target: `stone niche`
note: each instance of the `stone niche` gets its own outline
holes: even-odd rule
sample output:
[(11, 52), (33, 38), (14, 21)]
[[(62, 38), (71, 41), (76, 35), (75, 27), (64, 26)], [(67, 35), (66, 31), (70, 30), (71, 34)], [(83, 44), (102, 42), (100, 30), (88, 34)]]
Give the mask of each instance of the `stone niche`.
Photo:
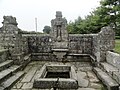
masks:
[(35, 79), (33, 86), (34, 88), (45, 89), (57, 88), (60, 89), (77, 89), (78, 87), (78, 83), (76, 73), (73, 66), (67, 65), (61, 64), (63, 65), (49, 64), (45, 64), (41, 69), (39, 75), (38, 73), (38, 77), (39, 78)]

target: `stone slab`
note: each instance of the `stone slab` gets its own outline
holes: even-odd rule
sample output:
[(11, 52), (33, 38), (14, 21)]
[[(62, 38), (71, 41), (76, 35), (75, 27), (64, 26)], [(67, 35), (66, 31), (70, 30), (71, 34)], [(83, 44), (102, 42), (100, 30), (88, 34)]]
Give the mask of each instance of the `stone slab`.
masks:
[(16, 88), (19, 89), (22, 87), (23, 83), (17, 83)]
[(29, 71), (22, 80), (21, 82), (30, 82), (32, 79), (37, 69), (37, 67), (34, 67), (30, 70)]
[(109, 73), (114, 72), (118, 72), (119, 70), (119, 69), (115, 67), (108, 63), (104, 62), (105, 63), (101, 63), (101, 65), (105, 71), (107, 71)]
[(106, 54), (106, 58), (107, 62), (116, 67), (119, 69), (120, 69), (120, 54), (108, 51)]
[(87, 71), (87, 74), (90, 82), (94, 83), (98, 83), (99, 81), (99, 80), (95, 74), (91, 71)]
[(99, 83), (90, 83), (90, 88), (92, 88), (102, 90), (103, 87), (104, 86)]
[(7, 68), (12, 65), (13, 61), (14, 60), (8, 60), (2, 63), (0, 63), (0, 71), (1, 71)]
[(78, 71), (77, 74), (78, 81), (78, 85), (81, 87), (87, 87), (89, 83), (88, 79), (86, 78), (87, 76), (86, 72), (84, 72)]
[(22, 89), (27, 90), (28, 89), (32, 89), (33, 87), (33, 83), (24, 83), (22, 87)]
[(102, 70), (98, 68), (94, 68), (94, 70), (100, 80), (106, 85), (108, 90), (119, 90), (118, 87), (119, 89), (119, 84), (114, 80), (106, 73), (102, 71)]
[(5, 89), (10, 89), (10, 87), (14, 85), (14, 83), (18, 81), (24, 74), (24, 72), (19, 72), (17, 73), (13, 76), (8, 79), (1, 84), (4, 88)]
[(91, 88), (80, 88), (77, 90), (95, 90), (97, 89)]

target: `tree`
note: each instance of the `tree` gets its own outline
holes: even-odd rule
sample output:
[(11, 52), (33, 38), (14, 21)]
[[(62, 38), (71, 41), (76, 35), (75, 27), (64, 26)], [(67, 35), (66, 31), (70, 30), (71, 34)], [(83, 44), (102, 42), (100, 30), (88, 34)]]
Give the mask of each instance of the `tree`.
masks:
[(51, 30), (51, 27), (49, 26), (44, 26), (43, 32), (49, 34)]
[(101, 6), (100, 8), (102, 9), (98, 11), (100, 12), (97, 12), (104, 18), (101, 18), (105, 20), (104, 21), (107, 25), (111, 24), (115, 30), (116, 34), (116, 35), (120, 35), (119, 32), (120, 34), (120, 27), (119, 29), (120, 25), (120, 0), (103, 0), (100, 2)]
[(71, 22), (68, 24), (68, 28), (67, 28), (70, 34), (71, 33), (79, 33), (84, 34), (88, 33), (86, 34), (93, 33), (98, 33), (102, 27), (110, 25), (115, 29), (116, 35), (120, 36), (120, 0), (101, 0), (100, 5), (100, 6), (96, 8), (92, 13), (91, 11), (91, 14), (86, 16), (85, 19), (83, 19), (80, 17), (73, 22)]

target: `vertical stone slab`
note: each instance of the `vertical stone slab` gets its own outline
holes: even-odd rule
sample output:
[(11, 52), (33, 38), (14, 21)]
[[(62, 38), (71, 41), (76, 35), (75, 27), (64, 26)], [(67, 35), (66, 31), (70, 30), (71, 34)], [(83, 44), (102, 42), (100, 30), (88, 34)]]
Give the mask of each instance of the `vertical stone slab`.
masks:
[(113, 50), (115, 46), (115, 33), (113, 29), (109, 26), (105, 27), (104, 26), (101, 30), (98, 34), (99, 34), (98, 37), (99, 41), (98, 39), (99, 43), (99, 49), (100, 57), (100, 61), (105, 61), (106, 59), (106, 52), (110, 50)]

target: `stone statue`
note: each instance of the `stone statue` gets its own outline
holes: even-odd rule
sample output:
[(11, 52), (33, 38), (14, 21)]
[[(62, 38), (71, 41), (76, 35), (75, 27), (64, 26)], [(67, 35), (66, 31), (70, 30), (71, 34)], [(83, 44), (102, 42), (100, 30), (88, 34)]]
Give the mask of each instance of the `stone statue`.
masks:
[(51, 24), (52, 28), (51, 35), (55, 41), (56, 43), (56, 41), (60, 42), (63, 41), (67, 41), (67, 38), (68, 34), (66, 28), (67, 24), (67, 20), (64, 18), (62, 18), (62, 12), (58, 11), (56, 13), (56, 18), (52, 20), (51, 19)]

